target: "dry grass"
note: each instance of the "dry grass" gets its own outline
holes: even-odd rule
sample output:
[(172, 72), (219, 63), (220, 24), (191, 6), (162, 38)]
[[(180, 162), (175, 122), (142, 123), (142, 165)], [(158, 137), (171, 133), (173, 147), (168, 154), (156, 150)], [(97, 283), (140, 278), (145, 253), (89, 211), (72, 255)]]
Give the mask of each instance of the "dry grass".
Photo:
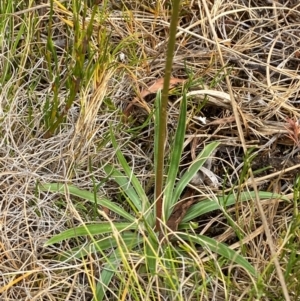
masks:
[[(153, 174), (153, 127), (147, 119), (153, 104), (153, 94), (140, 98), (151, 85), (164, 76), (165, 54), (170, 13), (162, 1), (113, 1), (108, 4), (99, 4), (99, 11), (94, 21), (92, 38), (88, 42), (94, 51), (95, 70), (85, 78), (65, 121), (51, 138), (45, 139), (44, 106), (46, 101), (53, 98), (53, 79), (47, 61), (47, 37), (50, 25), (58, 57), (60, 78), (58, 97), (62, 109), (69, 91), (64, 81), (69, 76), (69, 66), (74, 58), (71, 49), (74, 45), (72, 0), (53, 3), (53, 22), (49, 24), (50, 6), (47, 0), (29, 7), (28, 1), (21, 1), (11, 14), (2, 14), (0, 46), (1, 85), (0, 96), (0, 123), (1, 133), (0, 152), (1, 230), (0, 253), (0, 300), (91, 300), (93, 286), (101, 270), (100, 258), (94, 257), (66, 262), (57, 261), (54, 256), (73, 247), (66, 241), (54, 247), (43, 247), (44, 242), (54, 234), (78, 224), (100, 218), (93, 209), (78, 200), (37, 192), (37, 184), (53, 182), (72, 183), (78, 187), (91, 190), (104, 179), (105, 175), (101, 167), (106, 162), (116, 163), (113, 148), (109, 142), (109, 128), (111, 124), (125, 157), (130, 161), (134, 171), (152, 194), (150, 182)], [(215, 188), (208, 182), (205, 187), (196, 187), (200, 197), (209, 192), (213, 195), (222, 193), (222, 189), (229, 191), (235, 187), (251, 188), (252, 183), (247, 173), (238, 183), (243, 164), (243, 148), (253, 148), (257, 155), (251, 163), (253, 171), (270, 165), (268, 170), (254, 175), (259, 190), (266, 190), (284, 194), (291, 202), (269, 200), (262, 203), (291, 300), (300, 298), (299, 282), (300, 274), (299, 252), (292, 251), (300, 244), (298, 205), (299, 199), (294, 200), (295, 188), (294, 181), (300, 166), (299, 152), (300, 86), (299, 62), (300, 58), (300, 5), (298, 1), (236, 0), (207, 1), (208, 16), (201, 1), (184, 1), (178, 31), (173, 73), (174, 78), (187, 79), (189, 73), (193, 81), (191, 91), (206, 89), (215, 90), (234, 97), (234, 103), (219, 97), (195, 95), (189, 98), (189, 119), (183, 166), (188, 165), (204, 144), (217, 139), (223, 144), (215, 155), (221, 160), (214, 161), (212, 171), (225, 181)], [(269, 266), (272, 259), (259, 212), (254, 203), (250, 202), (231, 209), (228, 213), (235, 221), (243, 241), (242, 247), (236, 233), (223, 215), (208, 216), (200, 222), (199, 232), (241, 249), (259, 271), (265, 273), (261, 288), (262, 296), (255, 296), (260, 300), (283, 300), (280, 282), (274, 268)], [(209, 288), (198, 294), (198, 300), (254, 300), (253, 283), (245, 283), (240, 273), (229, 280), (216, 277)], [(169, 139), (172, 135), (178, 115), (179, 86), (173, 89), (170, 99), (169, 124)], [(140, 292), (152, 292), (152, 286), (157, 287), (156, 294), (149, 296), (149, 300), (160, 300), (164, 295), (158, 282), (148, 283), (138, 274)], [(118, 295), (119, 288), (127, 285), (125, 280), (123, 284), (112, 282), (110, 300), (137, 300), (129, 294)], [(118, 196), (112, 183), (105, 183), (98, 188), (98, 194), (111, 198)], [(185, 300), (192, 300), (194, 287), (189, 287), (189, 278), (185, 278), (181, 296)], [(130, 111), (130, 117), (125, 121), (122, 113), (136, 96), (138, 100)], [(200, 275), (187, 275), (182, 270), (182, 277), (203, 277), (210, 274), (199, 264)], [(203, 125), (196, 117), (207, 117), (207, 124)], [(237, 121), (233, 109), (234, 104), (241, 120)], [(132, 258), (132, 266), (138, 262), (139, 258)], [(108, 42), (105, 50), (101, 38)], [(88, 9), (86, 22), (92, 13)], [(230, 82), (224, 80), (227, 73)]]

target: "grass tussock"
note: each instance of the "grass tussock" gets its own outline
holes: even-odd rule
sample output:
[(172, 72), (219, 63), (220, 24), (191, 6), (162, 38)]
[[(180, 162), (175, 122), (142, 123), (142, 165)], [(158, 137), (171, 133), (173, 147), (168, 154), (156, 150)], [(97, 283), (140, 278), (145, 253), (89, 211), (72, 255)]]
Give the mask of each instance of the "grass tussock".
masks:
[[(1, 229), (0, 252), (0, 300), (273, 300), (298, 300), (300, 296), (299, 224), (299, 190), (300, 76), (299, 72), (300, 46), (299, 26), (300, 8), (298, 1), (227, 1), (182, 1), (178, 22), (167, 115), (166, 166), (171, 152), (183, 95), (187, 96), (186, 128), (178, 178), (189, 168), (206, 146), (215, 141), (220, 143), (204, 165), (206, 172), (202, 170), (189, 184), (194, 202), (172, 231), (172, 243), (155, 242), (145, 234), (148, 230), (139, 224), (134, 230), (118, 231), (116, 224), (123, 220), (109, 208), (96, 202), (96, 196), (112, 201), (138, 221), (142, 220), (127, 194), (126, 188), (111, 178), (111, 174), (126, 169), (120, 162), (119, 151), (130, 167), (130, 179), (137, 178), (148, 198), (154, 200), (155, 116), (154, 110), (155, 94), (162, 90), (172, 4), (164, 1), (20, 1), (3, 0), (0, 4), (0, 222)], [(99, 234), (83, 236), (58, 241), (51, 245), (45, 244), (53, 236), (78, 226), (85, 227), (102, 221), (110, 222), (115, 244)], [(249, 261), (258, 273), (256, 277), (226, 257), (214, 252), (213, 241), (225, 244)], [(39, 190), (40, 184), (47, 183), (67, 184), (93, 194), (95, 199), (65, 190), (61, 193)], [(109, 281), (102, 278), (104, 269), (114, 272)], [(215, 200), (219, 205), (210, 211), (208, 200)], [(156, 259), (155, 271), (151, 270), (149, 255)], [(140, 238), (140, 244), (132, 245), (133, 236)], [(208, 237), (203, 246), (198, 235)], [(201, 219), (192, 215), (202, 209)], [(97, 249), (97, 241), (101, 241), (104, 250)], [(154, 208), (152, 202), (147, 212)]]

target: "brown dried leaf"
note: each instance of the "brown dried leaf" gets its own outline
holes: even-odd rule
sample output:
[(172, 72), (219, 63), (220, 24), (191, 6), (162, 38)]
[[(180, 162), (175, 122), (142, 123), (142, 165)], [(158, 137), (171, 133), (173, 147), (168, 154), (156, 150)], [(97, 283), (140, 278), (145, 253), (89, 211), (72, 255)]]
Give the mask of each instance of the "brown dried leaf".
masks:
[[(124, 110), (124, 114), (127, 118), (128, 117), (134, 105), (138, 105), (145, 109), (148, 113), (152, 112), (147, 103), (143, 100), (147, 95), (156, 93), (163, 88), (164, 78), (159, 78), (161, 79), (156, 80), (149, 88), (142, 90), (139, 97), (135, 97)], [(185, 82), (185, 80), (177, 78), (171, 78), (169, 87), (170, 89), (176, 86), (177, 84)]]
[[(164, 78), (159, 78), (161, 79), (156, 80), (150, 87), (142, 91), (140, 96), (143, 98), (150, 94), (155, 93), (163, 88)], [(185, 81), (185, 80), (177, 78), (171, 78), (169, 87), (170, 89), (177, 85), (177, 84), (182, 83)]]
[(177, 231), (178, 227), (185, 215), (187, 211), (190, 207), (195, 201), (193, 197), (194, 191), (190, 189), (188, 189), (186, 193), (183, 195), (182, 200), (181, 200), (176, 204), (170, 217), (168, 221), (167, 220), (167, 225), (173, 232)]

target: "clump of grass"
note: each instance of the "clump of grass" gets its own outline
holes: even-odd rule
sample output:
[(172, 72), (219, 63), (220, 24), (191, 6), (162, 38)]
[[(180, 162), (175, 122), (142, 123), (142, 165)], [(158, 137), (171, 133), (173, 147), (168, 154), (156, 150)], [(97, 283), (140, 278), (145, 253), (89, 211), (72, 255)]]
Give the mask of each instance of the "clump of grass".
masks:
[[(99, 48), (105, 49), (101, 53), (97, 52), (92, 46), (90, 42), (92, 38), (95, 18), (98, 12), (95, 4), (89, 13), (87, 5), (83, 5), (76, 1), (73, 2), (72, 20), (65, 20), (66, 25), (71, 29), (70, 31), (73, 37), (74, 41), (70, 48), (71, 52), (66, 54), (65, 58), (69, 63), (66, 71), (68, 76), (64, 80), (59, 63), (57, 53), (57, 49), (54, 45), (52, 28), (53, 24), (53, 2), (50, 8), (46, 54), (50, 79), (52, 83), (53, 96), (46, 101), (44, 108), (44, 120), (47, 131), (45, 137), (47, 138), (53, 135), (60, 125), (64, 122), (69, 111), (86, 85), (84, 82), (90, 82), (99, 66), (104, 70), (104, 65), (109, 66), (109, 49), (107, 49), (107, 37), (104, 31), (98, 34)], [(61, 105), (59, 97), (59, 92), (62, 88), (62, 83), (67, 91), (67, 95), (65, 101)], [(82, 109), (85, 109), (82, 102)]]
[[(90, 192), (80, 190), (70, 185), (65, 186), (57, 183), (42, 186), (42, 190), (64, 193), (66, 188), (70, 194), (84, 198), (108, 209), (128, 221), (113, 222), (104, 211), (100, 213), (106, 221), (94, 224), (86, 224), (63, 232), (55, 236), (47, 242), (48, 246), (64, 240), (86, 235), (90, 236), (92, 243), (82, 249), (77, 247), (70, 252), (62, 255), (64, 260), (73, 257), (84, 257), (95, 251), (101, 254), (106, 263), (98, 284), (93, 288), (94, 294), (94, 300), (103, 300), (107, 295), (112, 278), (116, 277), (124, 284), (125, 295), (128, 293), (136, 298), (148, 298), (138, 285), (140, 273), (145, 273), (148, 282), (157, 277), (161, 283), (156, 290), (164, 292), (169, 298), (176, 299), (183, 294), (180, 290), (181, 285), (177, 271), (182, 268), (182, 263), (177, 259), (178, 255), (191, 259), (197, 255), (197, 245), (202, 246), (209, 254), (216, 253), (222, 256), (225, 260), (218, 261), (217, 265), (237, 264), (241, 266), (252, 276), (257, 277), (257, 272), (251, 264), (244, 258), (224, 244), (205, 236), (191, 233), (175, 232), (181, 220), (177, 221), (176, 229), (168, 228), (168, 221), (171, 217), (172, 212), (179, 201), (183, 191), (220, 143), (214, 142), (206, 146), (180, 180), (176, 183), (183, 147), (186, 128), (187, 104), (186, 90), (183, 91), (179, 116), (166, 178), (164, 170), (167, 117), (168, 94), (173, 54), (175, 42), (176, 26), (179, 7), (172, 7), (176, 12), (172, 17), (172, 25), (170, 36), (162, 97), (158, 94), (155, 113), (155, 138), (154, 142), (155, 178), (155, 198), (151, 201), (121, 152), (111, 129), (111, 142), (115, 150), (119, 163), (122, 167), (123, 172), (109, 164), (105, 164), (104, 168), (107, 178), (113, 179), (118, 185), (133, 214), (129, 214), (120, 207), (107, 199), (100, 199)], [(223, 203), (220, 198), (215, 202), (208, 200), (200, 203), (193, 207), (193, 211), (182, 217), (187, 223), (192, 218), (199, 218), (202, 214), (218, 209), (224, 210), (228, 206), (233, 204), (237, 201), (230, 196), (226, 196)], [(118, 276), (121, 264), (129, 278), (130, 287)], [(140, 259), (138, 267), (129, 258), (134, 254)], [(179, 246), (172, 245), (170, 231), (178, 240)], [(240, 192), (245, 201), (251, 199), (254, 195)], [(260, 198), (270, 198), (272, 194), (260, 192)], [(209, 284), (202, 279), (201, 283), (204, 289)], [(106, 252), (112, 248), (116, 249), (108, 256)], [(187, 268), (195, 272), (196, 264)], [(100, 241), (94, 237), (101, 235)]]

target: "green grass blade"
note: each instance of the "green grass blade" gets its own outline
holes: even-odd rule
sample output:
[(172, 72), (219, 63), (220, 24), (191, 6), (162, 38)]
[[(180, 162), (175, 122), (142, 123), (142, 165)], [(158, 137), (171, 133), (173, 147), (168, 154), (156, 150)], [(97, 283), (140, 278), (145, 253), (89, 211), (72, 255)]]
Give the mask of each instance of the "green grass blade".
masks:
[(128, 177), (119, 171), (117, 170), (112, 166), (108, 164), (104, 168), (105, 171), (107, 175), (111, 177), (119, 186), (135, 207), (135, 211), (137, 211), (144, 214), (143, 216), (148, 223), (152, 225), (154, 224), (154, 217), (152, 212), (150, 209), (146, 214), (146, 208), (143, 208), (142, 204), (138, 195), (135, 190), (131, 184), (132, 183), (128, 178)]
[[(105, 293), (112, 279), (115, 274), (115, 271), (111, 269), (104, 268), (102, 271), (100, 276), (101, 282), (98, 282), (96, 286), (96, 290), (94, 298), (93, 297), (92, 301), (102, 301), (105, 296)], [(113, 262), (115, 270), (116, 270), (120, 263), (120, 261), (117, 261)]]
[(85, 190), (81, 190), (76, 187), (72, 185), (57, 183), (52, 183), (48, 184), (44, 184), (39, 187), (40, 191), (45, 191), (58, 192), (64, 194), (67, 190), (71, 195), (82, 198), (102, 206), (108, 208), (108, 209), (129, 221), (134, 222), (135, 218), (117, 205), (109, 200), (102, 198), (97, 198), (95, 199), (94, 193)]
[(157, 271), (157, 261), (159, 257), (159, 250), (160, 246), (154, 231), (152, 229), (148, 229), (148, 237), (144, 237), (143, 243), (144, 243), (145, 260), (147, 271), (149, 271), (152, 276), (154, 276)]
[[(65, 252), (59, 256), (59, 260), (64, 261), (72, 260), (75, 258), (83, 258), (89, 255), (98, 252), (100, 249), (101, 251), (110, 250), (116, 248), (120, 243), (111, 235), (99, 240), (88, 244), (83, 247), (82, 246), (73, 248), (69, 251)], [(141, 242), (137, 239), (138, 237), (135, 232), (124, 232), (117, 235), (120, 237), (120, 241), (127, 246), (127, 249), (131, 249), (137, 246)]]
[(134, 205), (138, 211), (142, 212), (143, 209), (141, 204), (140, 199), (127, 176), (122, 173), (113, 167), (113, 166), (109, 164), (104, 167), (104, 170), (109, 177), (117, 183), (122, 191), (124, 192)]
[(129, 166), (125, 158), (122, 153), (118, 147), (116, 140), (113, 134), (112, 129), (110, 129), (111, 139), (113, 146), (116, 151), (116, 153), (118, 160), (122, 167), (126, 175), (130, 181), (136, 192), (139, 197), (139, 204), (136, 204), (137, 208), (141, 208), (140, 212), (144, 212), (150, 208), (150, 203), (146, 194), (142, 186), (138, 180)]
[[(100, 278), (101, 282), (98, 282), (94, 296), (93, 301), (102, 301), (104, 297), (108, 297), (105, 294), (109, 286), (112, 277), (116, 274), (116, 278), (124, 278), (123, 270), (118, 270), (119, 265), (122, 260), (122, 256), (126, 261), (126, 252), (132, 252), (130, 251), (142, 242), (138, 240), (144, 238), (141, 236), (137, 236), (136, 233), (126, 233), (126, 232), (122, 234), (122, 236), (118, 233), (118, 240), (117, 242), (118, 248), (115, 249), (109, 257), (106, 257), (104, 252), (100, 252), (105, 256), (106, 263), (101, 273)], [(104, 246), (97, 245), (98, 249)], [(126, 236), (126, 240), (122, 239)], [(126, 246), (123, 250), (124, 244)]]
[(186, 126), (187, 103), (186, 98), (186, 92), (184, 91), (180, 109), (180, 113), (174, 141), (172, 145), (173, 149), (171, 155), (170, 164), (169, 166), (165, 192), (164, 195), (164, 215), (167, 219), (171, 213), (171, 209), (174, 204), (179, 200), (174, 197), (173, 192), (180, 162), (182, 155)]
[[(220, 210), (235, 204), (237, 200), (237, 196), (234, 194), (227, 196), (219, 197), (216, 199), (210, 199), (204, 200), (190, 207), (182, 221), (182, 223), (188, 222), (202, 215), (219, 209)], [(267, 192), (259, 191), (258, 196), (262, 199), (269, 199), (273, 198), (280, 199), (286, 199), (281, 195)], [(255, 199), (255, 192), (242, 192), (238, 201), (241, 202), (247, 201)]]
[(91, 224), (79, 226), (71, 229), (69, 229), (58, 234), (49, 239), (45, 244), (45, 246), (51, 245), (60, 242), (60, 241), (81, 236), (88, 236), (86, 235), (92, 236), (102, 234), (106, 234), (110, 233), (114, 230), (120, 231), (129, 230), (134, 230), (137, 228), (137, 224), (133, 223), (120, 223), (122, 222), (111, 224), (113, 223), (107, 222), (102, 222), (104, 223)]
[(100, 281), (97, 283), (95, 292), (92, 301), (101, 301), (104, 299), (105, 295), (106, 292), (109, 287), (109, 285), (119, 266), (121, 260), (117, 256), (116, 252), (113, 252), (107, 259), (106, 257), (107, 262), (100, 275)]
[(247, 272), (253, 276), (257, 276), (258, 274), (254, 267), (242, 256), (240, 255), (235, 251), (229, 248), (228, 246), (213, 239), (202, 235), (197, 235), (195, 236), (187, 234), (179, 233), (181, 234), (178, 234), (181, 238), (187, 241), (191, 241), (195, 243), (199, 244), (203, 247), (208, 249), (213, 252), (218, 254), (228, 259), (233, 263), (235, 263), (239, 265), (244, 268)]
[[(120, 239), (118, 242), (118, 248), (114, 250), (110, 256), (108, 257), (105, 256), (105, 253), (102, 252), (104, 255), (106, 262), (105, 266), (103, 268), (100, 276), (100, 280), (97, 285), (94, 295), (93, 301), (102, 301), (104, 297), (107, 297), (106, 292), (109, 287), (112, 278), (115, 274), (117, 278), (123, 277), (123, 271), (119, 270), (118, 274), (116, 274), (120, 263), (122, 259), (122, 254), (125, 255), (122, 246), (125, 242), (126, 246), (126, 250), (130, 252), (131, 250), (139, 244), (137, 237), (134, 233), (130, 233), (129, 237), (130, 241), (129, 244), (122, 240), (122, 245), (120, 245)], [(104, 299), (107, 300), (107, 298)]]
[(218, 147), (219, 143), (220, 142), (213, 142), (209, 144), (208, 144), (197, 157), (195, 161), (183, 175), (177, 184), (173, 194), (173, 199), (178, 200), (185, 187), (186, 187), (194, 176), (203, 165), (209, 157), (214, 150)]

